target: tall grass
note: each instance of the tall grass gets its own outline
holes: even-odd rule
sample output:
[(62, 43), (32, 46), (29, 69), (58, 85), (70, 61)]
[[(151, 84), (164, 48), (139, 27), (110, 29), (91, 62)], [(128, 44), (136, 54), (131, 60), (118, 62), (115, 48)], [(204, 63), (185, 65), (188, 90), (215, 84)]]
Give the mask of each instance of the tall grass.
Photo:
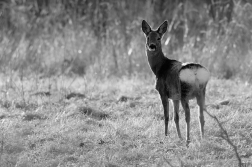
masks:
[[(37, 17), (29, 10), (28, 6), (11, 5), (7, 6), (3, 9), (10, 11), (11, 17), (3, 17), (0, 21), (6, 25), (1, 28), (0, 49), (0, 70), (4, 73), (12, 74), (14, 71), (26, 76), (34, 74), (42, 76), (76, 75), (83, 76), (88, 73), (92, 75), (96, 74), (98, 77), (105, 78), (111, 76), (116, 76), (140, 74), (149, 75), (150, 71), (145, 59), (145, 40), (140, 28), (141, 20), (145, 17), (140, 12), (131, 18), (132, 22), (121, 20), (121, 23), (112, 22), (107, 24), (106, 35), (98, 37), (95, 33), (94, 28), (87, 20), (83, 21), (79, 18), (67, 14), (57, 5), (49, 15)], [(177, 50), (170, 51), (171, 47), (169, 45), (163, 48), (168, 57), (185, 61), (194, 61), (199, 62), (209, 68), (213, 75), (224, 78), (241, 77), (250, 80), (252, 72), (251, 48), (252, 26), (252, 6), (249, 2), (245, 4), (240, 1), (236, 1), (231, 23), (224, 20), (220, 22), (214, 21), (201, 11), (199, 11), (199, 22), (206, 24), (207, 28), (201, 32), (201, 36), (195, 36), (189, 35), (184, 38), (184, 46)], [(164, 40), (173, 34), (166, 33)], [(7, 26), (8, 19), (12, 24)], [(111, 17), (115, 17), (113, 13), (111, 11)], [(123, 25), (127, 26), (122, 29)], [(122, 19), (126, 19), (122, 15)]]

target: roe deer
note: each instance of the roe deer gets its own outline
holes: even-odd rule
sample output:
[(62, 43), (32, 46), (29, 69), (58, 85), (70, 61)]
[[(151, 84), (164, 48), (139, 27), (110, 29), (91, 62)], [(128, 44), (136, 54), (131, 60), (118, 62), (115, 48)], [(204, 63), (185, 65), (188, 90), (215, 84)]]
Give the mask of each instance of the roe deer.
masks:
[(167, 30), (168, 22), (164, 21), (157, 30), (153, 30), (144, 19), (142, 22), (142, 30), (146, 37), (146, 52), (149, 64), (151, 69), (156, 77), (156, 89), (159, 93), (162, 103), (164, 109), (165, 125), (165, 135), (167, 136), (168, 132), (169, 110), (169, 99), (173, 100), (174, 112), (174, 120), (176, 125), (177, 135), (181, 140), (181, 135), (179, 125), (179, 101), (181, 101), (182, 106), (185, 111), (186, 129), (186, 139), (187, 147), (190, 142), (190, 115), (189, 100), (196, 97), (197, 103), (199, 107), (199, 118), (201, 134), (202, 139), (204, 135), (204, 118), (203, 111), (205, 108), (205, 96), (206, 86), (210, 78), (210, 72), (206, 68), (199, 64), (193, 63), (182, 63), (176, 60), (172, 60), (165, 57), (162, 51), (161, 43), (161, 39), (163, 35)]

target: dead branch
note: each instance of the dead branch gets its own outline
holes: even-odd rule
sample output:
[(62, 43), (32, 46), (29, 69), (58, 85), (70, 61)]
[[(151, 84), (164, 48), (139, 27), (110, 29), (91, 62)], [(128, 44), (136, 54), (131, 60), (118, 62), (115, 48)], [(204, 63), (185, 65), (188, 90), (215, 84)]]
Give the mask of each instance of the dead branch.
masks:
[(206, 110), (205, 110), (208, 115), (216, 121), (220, 129), (223, 133), (219, 136), (223, 139), (232, 147), (235, 153), (236, 159), (237, 157), (238, 165), (239, 167), (243, 166), (242, 165), (241, 159), (239, 154), (238, 151), (237, 146), (233, 144), (233, 142), (231, 141), (227, 132), (222, 125), (222, 123), (218, 120), (216, 116), (214, 116), (211, 114)]

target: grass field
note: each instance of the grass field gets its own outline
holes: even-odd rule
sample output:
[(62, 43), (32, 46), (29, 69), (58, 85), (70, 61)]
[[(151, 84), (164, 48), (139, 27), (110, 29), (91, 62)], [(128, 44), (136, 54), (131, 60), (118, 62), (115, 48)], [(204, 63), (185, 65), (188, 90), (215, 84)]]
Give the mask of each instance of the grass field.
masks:
[(90, 166), (122, 167), (127, 166), (169, 166), (173, 167), (182, 166), (203, 166), (208, 167), (215, 166), (238, 167), (240, 158), (243, 166), (252, 166), (252, 86), (239, 81), (223, 80), (212, 78), (207, 88), (206, 104), (208, 112), (219, 120), (216, 120), (205, 113), (205, 139), (201, 140), (198, 119), (198, 107), (193, 99), (190, 104), (191, 112), (191, 142), (188, 149), (185, 142), (185, 119), (182, 107), (180, 107), (180, 122), (183, 141), (178, 140), (172, 116), (172, 104), (170, 110), (169, 137), (164, 137), (164, 131), (163, 110), (157, 93), (154, 89), (154, 79), (120, 78), (103, 80), (84, 78), (67, 78), (63, 77), (40, 79), (28, 78), (21, 80), (14, 76), (11, 78), (1, 75), (0, 126), (0, 167), (46, 167), (71, 166), (75, 167)]

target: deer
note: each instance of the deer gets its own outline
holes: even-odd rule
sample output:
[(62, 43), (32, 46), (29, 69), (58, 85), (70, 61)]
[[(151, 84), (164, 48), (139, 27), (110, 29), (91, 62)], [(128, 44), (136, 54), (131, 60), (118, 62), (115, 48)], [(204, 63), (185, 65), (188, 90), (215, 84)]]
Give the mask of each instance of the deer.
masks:
[(206, 87), (208, 82), (210, 78), (210, 73), (208, 69), (201, 65), (197, 63), (183, 63), (179, 61), (167, 58), (162, 51), (162, 47), (161, 40), (164, 34), (166, 33), (168, 25), (168, 21), (166, 20), (154, 31), (144, 19), (142, 22), (142, 30), (145, 35), (146, 39), (146, 53), (148, 62), (150, 67), (156, 78), (155, 88), (158, 92), (162, 103), (164, 114), (165, 132), (165, 136), (169, 135), (168, 134), (169, 110), (169, 101), (173, 101), (173, 106), (174, 114), (173, 118), (176, 126), (177, 135), (180, 140), (182, 139), (179, 124), (179, 105), (180, 101), (185, 112), (186, 130), (186, 145), (188, 146), (190, 142), (190, 115), (189, 100), (196, 98), (199, 109), (199, 122), (201, 137), (202, 140), (204, 136), (204, 125), (205, 123), (203, 111), (206, 110), (205, 105), (205, 97)]

